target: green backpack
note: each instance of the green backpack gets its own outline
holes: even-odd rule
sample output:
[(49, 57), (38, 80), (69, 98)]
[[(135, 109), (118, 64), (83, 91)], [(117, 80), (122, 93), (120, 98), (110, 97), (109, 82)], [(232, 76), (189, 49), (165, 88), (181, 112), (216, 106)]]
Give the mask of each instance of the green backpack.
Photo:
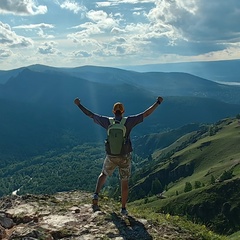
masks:
[(121, 155), (122, 151), (122, 148), (125, 142), (126, 131), (125, 122), (126, 122), (126, 118), (122, 118), (120, 122), (115, 120), (114, 118), (109, 118), (110, 124), (108, 127), (107, 132), (106, 150), (108, 154), (113, 155)]

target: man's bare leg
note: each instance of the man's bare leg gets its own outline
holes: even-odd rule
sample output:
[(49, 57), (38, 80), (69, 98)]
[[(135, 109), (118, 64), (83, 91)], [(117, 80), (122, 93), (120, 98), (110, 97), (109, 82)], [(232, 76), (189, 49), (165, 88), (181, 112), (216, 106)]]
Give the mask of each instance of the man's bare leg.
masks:
[(126, 208), (126, 206), (128, 198), (129, 187), (128, 184), (128, 180), (121, 180), (121, 191), (122, 197), (121, 195), (122, 203), (122, 208)]
[(96, 192), (98, 195), (101, 190), (106, 180), (107, 176), (108, 175), (106, 175), (102, 172), (99, 176), (97, 182), (95, 190), (95, 194)]
[(106, 180), (107, 176), (108, 175), (106, 175), (102, 172), (99, 176), (97, 182), (95, 190), (95, 193), (93, 194), (92, 205), (94, 211), (98, 211), (100, 210), (98, 204), (98, 195), (104, 184)]

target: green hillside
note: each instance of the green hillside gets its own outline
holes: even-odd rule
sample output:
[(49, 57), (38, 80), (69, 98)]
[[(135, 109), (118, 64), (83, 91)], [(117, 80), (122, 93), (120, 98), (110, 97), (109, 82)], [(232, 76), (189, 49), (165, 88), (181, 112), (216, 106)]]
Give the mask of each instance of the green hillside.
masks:
[[(214, 230), (220, 233), (229, 234), (235, 232), (240, 227), (240, 128), (240, 121), (237, 119), (225, 119), (215, 124), (210, 126), (208, 131), (199, 135), (199, 132), (189, 134), (182, 138), (164, 150), (158, 151), (153, 154), (156, 158), (145, 171), (150, 173), (148, 175), (144, 174), (131, 189), (132, 198), (143, 197), (137, 195), (142, 193), (145, 195), (152, 196), (139, 201), (134, 202), (145, 208), (149, 208), (153, 209), (157, 212), (168, 212), (172, 214), (176, 214), (185, 215), (195, 221), (203, 222)], [(174, 153), (170, 158), (165, 159), (160, 155), (173, 150), (175, 145), (179, 147), (179, 141), (183, 145), (189, 145)], [(156, 188), (157, 181), (159, 193), (165, 189), (163, 196), (157, 195)], [(189, 143), (191, 138), (193, 143)]]
[[(185, 165), (194, 165), (194, 171), (192, 175), (185, 179), (179, 182), (169, 189), (168, 194), (170, 196), (174, 194), (177, 189), (181, 192), (182, 187), (186, 181), (192, 182), (196, 181), (200, 181), (205, 184), (209, 184), (209, 176), (214, 176), (214, 178), (218, 180), (224, 171), (233, 170), (234, 179), (240, 177), (240, 171), (239, 173), (240, 165), (240, 125), (239, 120), (227, 119), (222, 121), (221, 121), (211, 127), (210, 128), (209, 132), (196, 142), (195, 143), (176, 153), (172, 156), (171, 160), (179, 162), (178, 167)], [(212, 130), (215, 133), (211, 133)]]

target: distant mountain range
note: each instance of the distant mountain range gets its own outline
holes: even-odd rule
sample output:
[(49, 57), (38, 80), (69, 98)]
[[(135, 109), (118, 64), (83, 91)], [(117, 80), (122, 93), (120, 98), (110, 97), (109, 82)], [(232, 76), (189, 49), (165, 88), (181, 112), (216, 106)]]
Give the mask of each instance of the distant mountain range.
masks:
[[(236, 60), (229, 60), (211, 61), (189, 62), (170, 63), (154, 64), (137, 65), (133, 66), (123, 65), (118, 68), (123, 69), (130, 71), (141, 72), (161, 72), (168, 73), (172, 72), (183, 73), (187, 73), (210, 80), (220, 82), (225, 82), (231, 84), (231, 82), (240, 84), (240, 69), (239, 67), (240, 63), (240, 59)], [(28, 66), (30, 69), (36, 71), (55, 71), (72, 72), (78, 73), (79, 69), (82, 73), (87, 72), (88, 77), (92, 74), (99, 72), (99, 69), (105, 69), (103, 68), (99, 68), (86, 66), (77, 68), (56, 68), (47, 66), (39, 65)], [(15, 76), (25, 68), (21, 68), (15, 69), (8, 71), (0, 71), (0, 83), (6, 82), (10, 77)], [(109, 71), (111, 68), (105, 68)], [(85, 71), (89, 68), (90, 71)]]
[(180, 72), (192, 74), (209, 80), (215, 81), (232, 83), (236, 83), (240, 84), (240, 60), (223, 60), (221, 61), (211, 61), (191, 62), (171, 63), (155, 64), (151, 64), (131, 66), (122, 66), (123, 69), (141, 72)]
[(131, 133), (136, 136), (151, 133), (158, 133), (164, 130), (175, 128), (191, 123), (210, 123), (228, 116), (234, 116), (240, 112), (240, 87), (220, 84), (185, 73), (163, 73), (151, 72), (143, 73), (113, 68), (88, 66), (76, 68), (56, 68), (40, 65), (33, 65), (28, 67), (6, 71), (0, 71), (1, 82), (0, 87), (0, 105), (1, 109), (0, 128), (1, 135), (0, 146), (2, 154), (14, 153), (33, 154), (53, 148), (77, 144), (86, 141), (102, 141), (105, 136), (105, 132), (84, 115), (80, 111), (73, 103), (74, 97), (79, 97), (84, 105), (91, 110), (102, 115), (112, 115), (111, 111), (113, 104), (117, 101), (124, 102), (127, 116), (141, 112), (151, 105), (159, 95), (164, 97), (164, 102), (155, 112)]

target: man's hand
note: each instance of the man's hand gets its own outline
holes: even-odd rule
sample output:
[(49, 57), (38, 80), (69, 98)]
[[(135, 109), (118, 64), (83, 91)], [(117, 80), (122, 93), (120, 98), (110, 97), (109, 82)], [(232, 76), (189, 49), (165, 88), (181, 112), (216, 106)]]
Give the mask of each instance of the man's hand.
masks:
[(80, 104), (80, 99), (79, 98), (75, 98), (74, 102), (78, 107)]
[(92, 118), (94, 117), (94, 113), (89, 110), (82, 105), (81, 106), (80, 99), (79, 98), (75, 98), (74, 101), (74, 103), (78, 106), (81, 111), (89, 117)]
[(157, 99), (157, 101), (160, 105), (162, 103), (163, 99), (163, 98), (159, 96)]

